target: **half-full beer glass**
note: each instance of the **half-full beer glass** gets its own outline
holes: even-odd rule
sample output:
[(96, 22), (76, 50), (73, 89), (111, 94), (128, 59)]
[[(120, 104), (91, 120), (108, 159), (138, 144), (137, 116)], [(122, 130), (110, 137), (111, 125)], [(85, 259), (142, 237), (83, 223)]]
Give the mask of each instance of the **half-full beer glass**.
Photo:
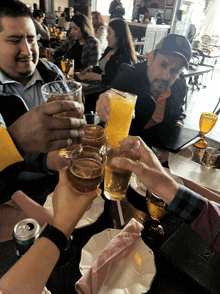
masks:
[[(81, 84), (72, 80), (62, 80), (60, 81), (54, 81), (46, 84), (41, 87), (43, 88), (41, 88), (43, 96), (47, 102), (58, 100), (76, 101), (77, 102), (82, 103), (82, 88)], [(80, 152), (82, 148), (82, 138), (80, 137), (76, 137), (78, 138), (72, 139), (72, 145), (65, 148), (61, 149), (58, 151), (60, 156), (69, 158), (72, 151), (75, 150), (76, 152)], [(72, 112), (61, 112), (63, 113), (56, 114), (53, 116), (58, 117), (73, 117), (73, 116)], [(82, 118), (83, 114), (80, 117), (80, 115), (76, 118)]]

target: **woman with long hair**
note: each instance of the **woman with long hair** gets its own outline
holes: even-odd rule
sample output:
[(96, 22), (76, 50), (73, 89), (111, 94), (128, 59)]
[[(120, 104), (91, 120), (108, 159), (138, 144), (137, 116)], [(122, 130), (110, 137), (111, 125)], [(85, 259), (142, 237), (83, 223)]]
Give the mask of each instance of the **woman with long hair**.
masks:
[[(137, 59), (129, 27), (124, 20), (120, 19), (115, 19), (110, 22), (108, 26), (108, 36), (107, 34), (108, 46), (104, 53), (99, 61), (99, 64), (96, 68), (91, 65), (87, 68), (80, 74), (77, 76), (81, 79), (96, 80), (101, 80), (104, 84), (108, 85), (112, 82), (116, 75), (119, 67), (122, 63), (126, 63), (131, 64), (137, 63)], [(92, 70), (94, 72), (88, 72)]]
[(85, 68), (91, 65), (97, 65), (99, 59), (101, 54), (100, 50), (99, 41), (95, 38), (94, 33), (93, 25), (86, 16), (80, 13), (76, 13), (71, 20), (71, 32), (66, 41), (59, 47), (54, 50), (54, 49), (47, 48), (45, 51), (45, 55), (48, 57), (54, 56), (53, 57), (56, 61), (63, 57), (71, 59), (74, 59), (74, 66), (77, 71)]
[(95, 37), (99, 40), (100, 43), (101, 53), (103, 53), (107, 46), (107, 31), (106, 26), (104, 22), (103, 18), (100, 12), (96, 11), (93, 11), (92, 14), (92, 21), (95, 33)]

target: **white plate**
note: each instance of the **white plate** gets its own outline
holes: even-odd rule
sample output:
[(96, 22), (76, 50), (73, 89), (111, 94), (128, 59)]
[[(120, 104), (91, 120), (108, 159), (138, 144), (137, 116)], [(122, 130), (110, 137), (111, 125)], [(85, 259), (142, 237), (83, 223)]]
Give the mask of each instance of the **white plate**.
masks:
[[(146, 197), (146, 190), (147, 190), (143, 183), (139, 183), (139, 181), (134, 173), (132, 173), (130, 181), (130, 185), (132, 188), (134, 190), (140, 195), (144, 197)], [(180, 177), (176, 176), (177, 175), (172, 174), (168, 168), (164, 168), (165, 170), (168, 174), (170, 176), (178, 183), (182, 185), (184, 185), (184, 184)]]
[[(104, 210), (104, 204), (105, 202), (101, 196), (97, 196), (99, 197), (95, 198), (90, 209), (85, 212), (83, 216), (78, 223), (76, 227), (77, 228), (79, 228), (87, 226), (93, 224), (103, 212)], [(53, 213), (53, 209), (52, 202), (53, 193), (52, 193), (48, 195), (46, 201), (43, 206), (47, 209)]]
[[(115, 270), (99, 291), (98, 294), (140, 294), (149, 290), (153, 279), (156, 273), (156, 269), (154, 259), (154, 255), (151, 249), (145, 244), (141, 238), (140, 238), (136, 244), (131, 252), (124, 258), (120, 261)], [(121, 230), (111, 229), (107, 229), (99, 234), (94, 235), (84, 247), (82, 251), (82, 255), (80, 263), (80, 269), (83, 275), (89, 270), (92, 264), (101, 253), (108, 244), (112, 238), (121, 232)], [(140, 261), (141, 257), (142, 265), (138, 265), (137, 260)], [(138, 256), (139, 258), (137, 259), (134, 258)]]

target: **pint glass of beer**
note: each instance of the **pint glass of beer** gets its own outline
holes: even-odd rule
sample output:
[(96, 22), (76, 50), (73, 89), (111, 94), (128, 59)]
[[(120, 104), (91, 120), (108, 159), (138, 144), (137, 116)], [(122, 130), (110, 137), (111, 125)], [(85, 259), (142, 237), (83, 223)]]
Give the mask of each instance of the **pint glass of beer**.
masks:
[(108, 150), (106, 154), (107, 156), (107, 162), (105, 167), (104, 182), (104, 194), (107, 199), (115, 201), (120, 200), (122, 200), (126, 195), (127, 190), (129, 183), (131, 175), (130, 171), (118, 168), (113, 165), (112, 165), (111, 161), (113, 157), (123, 157), (128, 158), (134, 160), (136, 159), (136, 156), (134, 150), (124, 149), (126, 148), (120, 147), (115, 147), (117, 148), (112, 148)]
[[(60, 81), (54, 81), (46, 84), (41, 87), (43, 88), (41, 88), (44, 99), (48, 102), (59, 100), (75, 101), (81, 103), (82, 103), (82, 88), (81, 84), (72, 80), (62, 80)], [(78, 152), (82, 149), (82, 138), (80, 137), (76, 137), (78, 138), (72, 139), (73, 144), (72, 145), (65, 148), (61, 149), (58, 151), (60, 156), (69, 158), (72, 151), (74, 150)], [(73, 113), (71, 112), (61, 112), (63, 113), (56, 114), (53, 116), (58, 117), (74, 117)], [(78, 118), (82, 118), (82, 116), (80, 117), (76, 117)]]
[(110, 121), (108, 121), (105, 131), (105, 132), (106, 137), (109, 137), (108, 144), (112, 147), (118, 147), (120, 146), (119, 141), (128, 136), (129, 131), (131, 123), (133, 113), (136, 102), (137, 96), (132, 94), (120, 91), (114, 89), (110, 89), (111, 94), (110, 101), (110, 105), (111, 109), (110, 114)]

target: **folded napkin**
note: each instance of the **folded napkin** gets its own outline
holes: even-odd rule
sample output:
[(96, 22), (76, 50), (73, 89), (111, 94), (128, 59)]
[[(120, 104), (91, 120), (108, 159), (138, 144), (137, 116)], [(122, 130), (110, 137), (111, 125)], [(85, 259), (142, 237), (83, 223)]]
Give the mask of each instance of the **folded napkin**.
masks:
[(52, 212), (49, 211), (45, 208), (30, 198), (24, 193), (21, 191), (16, 191), (12, 196), (11, 198), (21, 209), (27, 216), (27, 217), (35, 219), (39, 224), (41, 226), (42, 226), (46, 223), (52, 224), (54, 216)]
[(105, 282), (110, 276), (121, 260), (132, 250), (136, 243), (139, 239), (141, 235), (141, 231), (144, 229), (143, 225), (138, 222), (133, 218), (130, 221), (121, 232), (121, 233), (114, 237), (110, 242), (105, 248), (100, 256), (96, 260), (92, 265), (89, 271), (76, 283), (75, 287), (78, 294), (97, 294), (100, 289)]

